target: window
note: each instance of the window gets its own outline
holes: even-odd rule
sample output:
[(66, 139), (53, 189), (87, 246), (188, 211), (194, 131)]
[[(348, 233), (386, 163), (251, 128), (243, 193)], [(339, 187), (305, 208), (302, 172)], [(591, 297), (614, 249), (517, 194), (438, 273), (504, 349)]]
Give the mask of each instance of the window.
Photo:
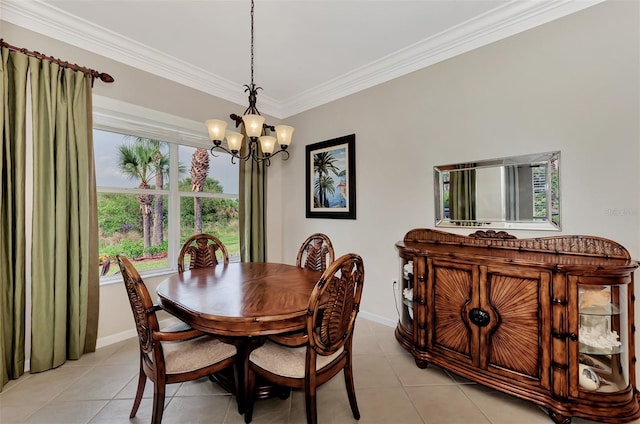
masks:
[(533, 206), (533, 211), (532, 213), (534, 218), (540, 218), (544, 219), (548, 216), (547, 211), (547, 206), (549, 202), (548, 193), (550, 193), (547, 168), (546, 164), (537, 164), (532, 166), (531, 165), (531, 170)]
[(176, 140), (175, 130), (165, 131), (166, 121), (154, 131), (136, 131), (123, 123), (121, 131), (112, 122), (108, 129), (101, 128), (95, 116), (94, 150), (98, 199), (99, 250), (101, 280), (106, 281), (119, 272), (115, 258), (117, 253), (124, 253), (133, 261), (141, 274), (175, 271), (178, 251), (186, 239), (197, 232), (211, 233), (220, 238), (229, 251), (231, 261), (239, 261), (238, 190), (238, 164), (232, 164), (228, 155), (222, 154), (215, 157), (210, 154), (206, 140), (206, 129), (202, 123), (203, 142)]

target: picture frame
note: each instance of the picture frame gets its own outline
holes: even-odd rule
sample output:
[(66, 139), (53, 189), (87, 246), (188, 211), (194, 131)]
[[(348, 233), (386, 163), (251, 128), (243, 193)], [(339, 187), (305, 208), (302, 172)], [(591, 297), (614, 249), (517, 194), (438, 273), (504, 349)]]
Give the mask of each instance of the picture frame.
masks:
[(306, 218), (356, 219), (356, 179), (355, 156), (355, 134), (340, 137), (306, 146)]

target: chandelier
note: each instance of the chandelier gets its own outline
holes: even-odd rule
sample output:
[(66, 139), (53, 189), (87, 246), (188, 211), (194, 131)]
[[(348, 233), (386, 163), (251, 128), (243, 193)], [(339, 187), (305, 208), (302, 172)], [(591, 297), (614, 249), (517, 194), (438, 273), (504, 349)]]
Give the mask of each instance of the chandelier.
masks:
[[(241, 117), (233, 113), (229, 116), (235, 123), (237, 129), (242, 123), (245, 134), (248, 138), (248, 145), (245, 155), (240, 154), (242, 146), (244, 135), (238, 132), (226, 131), (227, 122), (217, 119), (210, 119), (204, 122), (208, 129), (209, 136), (213, 143), (211, 154), (215, 156), (215, 151), (220, 150), (231, 154), (231, 162), (235, 164), (234, 159), (247, 160), (252, 159), (259, 163), (264, 161), (266, 166), (270, 166), (270, 158), (280, 153), (286, 154), (283, 160), (290, 158), (287, 149), (290, 144), (294, 128), (287, 125), (272, 126), (265, 123), (265, 118), (261, 116), (256, 106), (258, 90), (263, 89), (254, 84), (254, 0), (251, 1), (251, 83), (243, 86), (248, 94), (249, 105)], [(276, 137), (269, 135), (262, 135), (264, 129), (275, 131)], [(222, 146), (222, 142), (226, 136), (227, 147)], [(274, 152), (276, 140), (280, 148)]]

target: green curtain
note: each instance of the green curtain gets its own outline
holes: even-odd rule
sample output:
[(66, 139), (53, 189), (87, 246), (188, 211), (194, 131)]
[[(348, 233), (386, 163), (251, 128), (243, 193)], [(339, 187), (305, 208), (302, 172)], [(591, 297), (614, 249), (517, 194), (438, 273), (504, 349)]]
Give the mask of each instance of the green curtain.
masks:
[[(266, 262), (266, 198), (267, 180), (266, 176), (267, 168), (264, 162), (259, 163), (250, 159), (246, 161), (240, 161), (239, 198), (240, 253), (242, 262)], [(248, 143), (243, 143), (242, 155), (246, 154)]]
[(450, 211), (450, 221), (455, 222), (468, 221), (476, 219), (476, 177), (475, 170), (456, 170), (450, 172), (450, 193), (449, 197)]
[(1, 50), (2, 61), (0, 65), (0, 96), (2, 100), (0, 107), (2, 138), (0, 152), (0, 360), (0, 390), (11, 379), (16, 379), (24, 373), (25, 350), (25, 242), (25, 200), (24, 196), (26, 152), (26, 93), (28, 64), (27, 55), (11, 52), (4, 46)]
[(506, 209), (505, 219), (508, 221), (519, 221), (519, 191), (518, 189), (519, 185), (518, 181), (519, 171), (518, 165), (505, 165), (504, 168), (505, 203)]
[(64, 363), (66, 359), (78, 359), (85, 351), (94, 351), (97, 331), (98, 291), (97, 210), (93, 162), (91, 77), (81, 72), (62, 68), (57, 64), (30, 58), (31, 83), (33, 112), (33, 163), (34, 173), (32, 258), (31, 371), (36, 372), (54, 368)]

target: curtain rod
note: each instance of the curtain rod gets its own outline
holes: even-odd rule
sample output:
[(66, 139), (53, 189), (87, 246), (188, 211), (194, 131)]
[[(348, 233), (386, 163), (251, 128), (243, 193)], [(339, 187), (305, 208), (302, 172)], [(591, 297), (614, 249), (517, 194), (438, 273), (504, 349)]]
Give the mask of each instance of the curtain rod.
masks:
[(57, 64), (63, 67), (83, 72), (83, 73), (91, 75), (93, 80), (97, 78), (106, 83), (114, 82), (114, 78), (108, 74), (99, 72), (95, 70), (80, 66), (76, 64), (71, 64), (65, 61), (33, 51), (28, 50), (24, 48), (18, 48), (7, 43), (0, 37), (0, 47), (5, 47), (10, 50), (22, 53), (28, 56), (46, 60)]

